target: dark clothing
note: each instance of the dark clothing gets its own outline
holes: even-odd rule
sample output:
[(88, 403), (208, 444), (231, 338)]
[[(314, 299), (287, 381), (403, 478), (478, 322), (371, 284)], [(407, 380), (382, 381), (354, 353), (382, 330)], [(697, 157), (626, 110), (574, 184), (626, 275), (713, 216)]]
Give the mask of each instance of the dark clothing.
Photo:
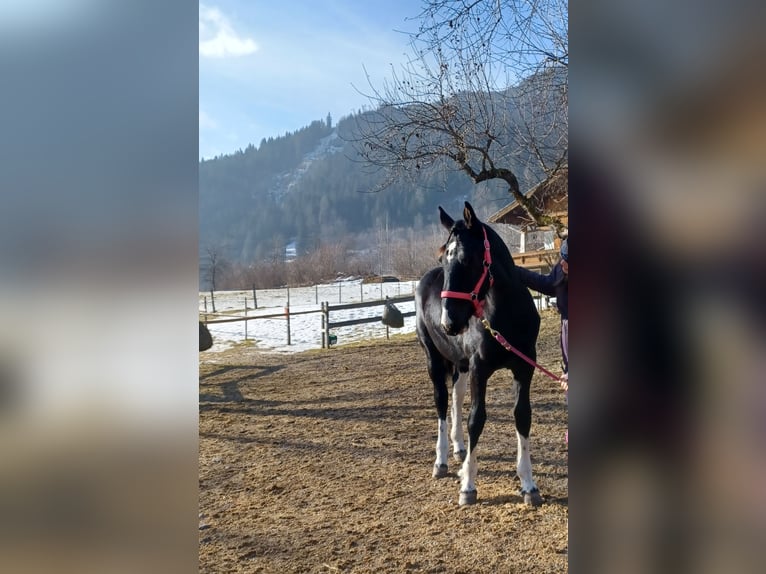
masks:
[(548, 275), (542, 275), (521, 267), (517, 267), (521, 281), (525, 286), (548, 296), (556, 297), (556, 304), (561, 316), (562, 320), (568, 320), (568, 276), (563, 272), (560, 262), (556, 264)]
[(562, 327), (560, 339), (564, 372), (568, 374), (568, 276), (563, 272), (560, 261), (553, 268), (548, 275), (542, 275), (521, 267), (517, 267), (521, 281), (525, 286), (546, 295), (556, 297), (556, 304), (561, 316)]

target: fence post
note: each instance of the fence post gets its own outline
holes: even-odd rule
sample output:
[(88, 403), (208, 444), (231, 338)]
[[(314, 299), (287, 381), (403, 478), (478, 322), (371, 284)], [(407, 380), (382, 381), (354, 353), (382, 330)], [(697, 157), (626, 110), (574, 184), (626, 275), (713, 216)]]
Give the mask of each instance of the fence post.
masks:
[(287, 327), (287, 345), (289, 346), (291, 345), (290, 318), (289, 306), (287, 306), (286, 308), (285, 306), (285, 311)]
[(324, 302), (323, 302), (320, 309), (320, 318), (321, 325), (320, 330), (321, 348), (324, 349), (325, 347), (325, 340), (324, 335), (325, 325), (324, 306)]
[(322, 318), (322, 348), (329, 348), (329, 302), (324, 301), (326, 302), (322, 302), (322, 312), (321, 310)]
[(257, 300), (255, 284), (253, 284), (252, 287), (253, 294), (254, 300), (254, 309), (257, 309)]
[(247, 318), (247, 301), (245, 296), (244, 313), (245, 318), (244, 323), (244, 338), (246, 342), (247, 340)]
[(204, 296), (204, 307), (205, 313), (206, 315), (208, 310), (207, 307), (207, 298), (208, 297)]
[(315, 304), (318, 304), (318, 285), (315, 285)]
[(339, 289), (339, 291), (338, 296), (339, 294), (338, 303), (341, 304), (342, 302), (342, 282), (339, 281), (338, 283)]
[(364, 281), (363, 279), (360, 283), (360, 301), (362, 302), (364, 301), (363, 296), (363, 287)]

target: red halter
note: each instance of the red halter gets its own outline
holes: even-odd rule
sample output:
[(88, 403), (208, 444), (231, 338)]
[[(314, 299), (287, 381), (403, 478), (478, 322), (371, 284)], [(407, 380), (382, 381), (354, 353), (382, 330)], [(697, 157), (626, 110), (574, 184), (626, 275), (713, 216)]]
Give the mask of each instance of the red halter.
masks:
[(484, 253), (483, 272), (472, 292), (441, 291), (441, 298), (452, 298), (468, 300), (472, 302), (475, 310), (474, 314), (480, 318), (482, 317), (485, 300), (479, 299), (478, 294), (488, 274), (489, 274), (490, 288), (493, 286), (493, 278), (489, 270), (492, 262), (489, 242), (487, 238), (486, 228), (482, 226), (484, 237), (484, 245), (485, 249)]

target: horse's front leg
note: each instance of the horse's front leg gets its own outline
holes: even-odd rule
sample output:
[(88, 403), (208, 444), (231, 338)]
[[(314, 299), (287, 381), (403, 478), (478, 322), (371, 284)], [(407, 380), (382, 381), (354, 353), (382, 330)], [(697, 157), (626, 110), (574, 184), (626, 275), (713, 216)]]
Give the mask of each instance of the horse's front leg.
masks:
[(469, 444), (467, 456), (459, 473), (461, 481), (459, 505), (466, 505), (475, 504), (477, 500), (477, 494), (476, 481), (478, 469), (477, 456), (477, 445), (486, 420), (486, 410), (485, 401), (487, 376), (475, 368), (470, 370), (471, 394), (471, 408), (468, 421)]
[(464, 438), (462, 419), (462, 407), (466, 392), (468, 375), (465, 373), (461, 373), (456, 368), (453, 377), (453, 385), (451, 415), (451, 424), (450, 437), (452, 441), (454, 458), (461, 462), (465, 461), (466, 457), (466, 450)]
[(531, 407), (529, 393), (531, 380), (524, 383), (514, 378), (515, 403), (514, 414), (517, 438), (517, 473), (521, 483), (521, 491), (525, 504), (539, 507), (542, 503), (542, 498), (533, 477), (530, 453)]
[(432, 476), (435, 478), (443, 478), (447, 476), (448, 472), (448, 435), (447, 420), (448, 392), (446, 379), (450, 374), (444, 361), (437, 359), (429, 368), (429, 372), (434, 388), (434, 399), (437, 412), (438, 422), (438, 431), (436, 447), (436, 459), (433, 467)]

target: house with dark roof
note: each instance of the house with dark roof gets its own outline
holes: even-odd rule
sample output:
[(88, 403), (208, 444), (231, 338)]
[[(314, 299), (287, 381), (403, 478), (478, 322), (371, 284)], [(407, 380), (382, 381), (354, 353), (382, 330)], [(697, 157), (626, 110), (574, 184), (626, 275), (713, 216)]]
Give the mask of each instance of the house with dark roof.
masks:
[[(552, 266), (558, 260), (558, 250), (563, 239), (553, 226), (539, 227), (530, 217), (524, 208), (515, 200), (489, 217), (488, 222), (495, 224), (495, 228), (508, 244), (515, 262), (519, 265), (544, 271)], [(543, 181), (528, 190), (525, 195), (541, 212), (561, 222), (565, 228), (568, 227), (568, 167), (566, 164)], [(565, 231), (562, 235), (567, 236)]]

